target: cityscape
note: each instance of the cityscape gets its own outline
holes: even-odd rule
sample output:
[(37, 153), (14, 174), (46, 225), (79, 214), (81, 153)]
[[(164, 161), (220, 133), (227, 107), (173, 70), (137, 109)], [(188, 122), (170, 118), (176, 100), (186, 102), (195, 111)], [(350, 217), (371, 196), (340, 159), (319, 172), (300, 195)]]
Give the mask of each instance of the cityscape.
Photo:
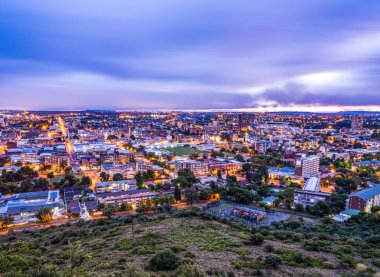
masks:
[(34, 2), (5, 1), (0, 7), (0, 87), (0, 277), (75, 277), (98, 276), (120, 277), (177, 276), (184, 277), (295, 276), (380, 277), (380, 100), (379, 96), (380, 2), (283, 0), (257, 1), (183, 1), (160, 0), (154, 5), (146, 1), (93, 1), (52, 3), (44, 0)]

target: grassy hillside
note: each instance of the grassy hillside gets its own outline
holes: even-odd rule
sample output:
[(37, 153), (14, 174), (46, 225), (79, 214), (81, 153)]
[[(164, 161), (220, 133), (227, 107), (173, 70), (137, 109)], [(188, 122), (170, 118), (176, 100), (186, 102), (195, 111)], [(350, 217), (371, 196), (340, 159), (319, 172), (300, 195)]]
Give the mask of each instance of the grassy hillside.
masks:
[[(171, 276), (251, 276), (259, 275), (270, 276), (370, 276), (376, 275), (376, 261), (380, 256), (377, 238), (372, 232), (378, 232), (377, 227), (365, 234), (373, 239), (367, 242), (357, 231), (358, 226), (348, 227), (330, 223), (319, 225), (310, 225), (298, 220), (285, 223), (277, 223), (273, 226), (248, 229), (238, 221), (227, 224), (212, 219), (198, 211), (188, 210), (150, 216), (141, 216), (132, 223), (130, 218), (79, 222), (62, 226), (10, 234), (0, 238), (0, 274), (7, 276)], [(164, 255), (158, 254), (168, 250)]]

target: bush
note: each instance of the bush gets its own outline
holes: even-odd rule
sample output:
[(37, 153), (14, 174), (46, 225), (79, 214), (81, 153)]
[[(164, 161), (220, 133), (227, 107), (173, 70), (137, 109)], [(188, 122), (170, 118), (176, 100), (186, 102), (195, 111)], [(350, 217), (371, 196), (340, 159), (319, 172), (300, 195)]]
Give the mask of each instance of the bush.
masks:
[(174, 245), (170, 247), (170, 251), (171, 250), (175, 253), (179, 253), (179, 252), (187, 250), (186, 249), (186, 247), (182, 245)]
[(115, 246), (117, 249), (124, 250), (129, 250), (133, 248), (133, 244), (131, 240), (127, 238), (123, 238), (125, 239), (122, 239), (115, 244)]
[(184, 256), (184, 257), (189, 258), (193, 258), (196, 256), (191, 252), (186, 252)]
[(149, 269), (154, 271), (163, 270), (172, 270), (178, 268), (181, 264), (181, 259), (175, 253), (170, 250), (166, 250), (164, 251), (159, 253), (152, 257), (149, 261), (149, 266), (148, 264)]
[(378, 244), (380, 243), (380, 235), (376, 235), (368, 237), (366, 241), (367, 243)]
[(268, 252), (273, 252), (274, 250), (274, 249), (273, 245), (269, 244), (266, 244), (265, 247), (265, 251)]
[(57, 233), (55, 234), (50, 238), (51, 242), (51, 244), (57, 244), (61, 242), (63, 238), (63, 237), (62, 233)]
[(269, 255), (265, 257), (264, 261), (264, 265), (269, 268), (277, 268), (282, 262), (282, 258), (276, 255)]
[(257, 245), (261, 245), (264, 241), (265, 239), (263, 235), (259, 233), (258, 233), (251, 235), (251, 236), (249, 240), (250, 244)]

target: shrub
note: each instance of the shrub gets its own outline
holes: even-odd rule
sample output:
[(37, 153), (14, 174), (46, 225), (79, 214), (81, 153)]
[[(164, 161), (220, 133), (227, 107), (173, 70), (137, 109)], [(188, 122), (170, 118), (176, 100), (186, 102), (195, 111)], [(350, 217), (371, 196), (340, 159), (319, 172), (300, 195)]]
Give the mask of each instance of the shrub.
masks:
[(154, 270), (152, 271), (163, 270), (172, 270), (178, 268), (181, 264), (181, 259), (175, 253), (170, 250), (166, 250), (159, 253), (152, 257), (149, 261), (149, 266), (148, 264), (149, 269)]
[(63, 238), (63, 237), (62, 233), (57, 233), (53, 235), (50, 240), (51, 240), (51, 244), (57, 244), (61, 242)]
[(266, 244), (265, 247), (265, 251), (268, 252), (273, 252), (274, 250), (274, 249), (273, 245), (269, 244)]
[(276, 255), (269, 255), (265, 257), (264, 261), (264, 265), (269, 268), (277, 268), (282, 262), (282, 258)]
[(186, 249), (186, 247), (182, 245), (174, 245), (170, 247), (170, 251), (171, 250), (175, 253), (179, 253), (179, 252), (187, 250)]
[(376, 235), (368, 237), (366, 241), (368, 242), (366, 243), (379, 244), (380, 242), (380, 235)]
[(251, 236), (249, 240), (250, 244), (257, 245), (261, 245), (264, 241), (265, 239), (263, 235), (259, 233), (258, 233), (251, 235)]
[(126, 238), (125, 238), (123, 239), (122, 239), (115, 244), (115, 246), (117, 249), (124, 250), (128, 250), (133, 248), (133, 243), (130, 239)]
[(153, 232), (148, 232), (139, 238), (138, 242), (141, 244), (148, 245), (156, 245), (158, 242), (159, 244), (160, 236), (161, 238), (160, 234)]
[(302, 267), (306, 268), (307, 267), (321, 267), (323, 266), (323, 262), (322, 260), (318, 258), (314, 258), (310, 256), (306, 255), (301, 252), (300, 252), (293, 250), (278, 249), (277, 251), (276, 249), (276, 253), (280, 255), (283, 260), (287, 263), (292, 266), (298, 267)]
[(184, 256), (184, 257), (189, 258), (193, 258), (196, 256), (191, 252), (186, 252)]

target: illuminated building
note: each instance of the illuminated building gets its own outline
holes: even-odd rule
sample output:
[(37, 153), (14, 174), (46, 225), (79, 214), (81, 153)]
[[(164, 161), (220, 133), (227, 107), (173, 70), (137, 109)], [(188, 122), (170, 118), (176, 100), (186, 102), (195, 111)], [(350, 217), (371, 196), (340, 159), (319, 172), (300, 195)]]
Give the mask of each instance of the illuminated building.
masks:
[(320, 172), (320, 158), (317, 156), (308, 156), (308, 157), (305, 155), (300, 158), (296, 160), (295, 174), (296, 175), (294, 176), (307, 178), (312, 177), (319, 176)]
[(250, 129), (251, 127), (255, 122), (255, 115), (251, 113), (243, 113), (239, 115), (239, 127), (240, 131), (246, 131)]

